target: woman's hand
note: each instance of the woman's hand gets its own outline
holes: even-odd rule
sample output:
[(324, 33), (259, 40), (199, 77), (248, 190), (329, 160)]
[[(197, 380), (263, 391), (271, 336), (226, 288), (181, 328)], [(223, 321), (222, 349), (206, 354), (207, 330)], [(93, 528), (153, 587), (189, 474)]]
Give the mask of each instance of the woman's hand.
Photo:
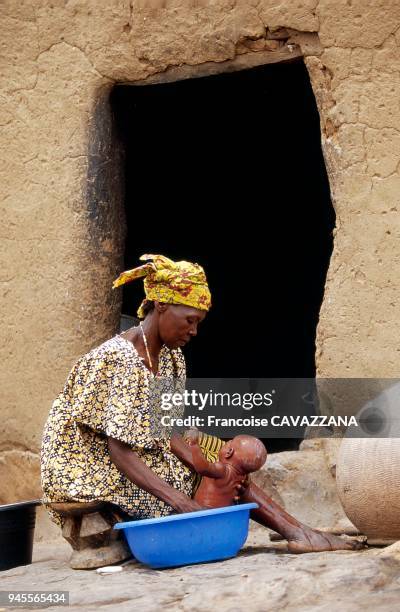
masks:
[(236, 485), (235, 486), (235, 491), (236, 493), (234, 499), (235, 502), (239, 502), (241, 498), (246, 491), (250, 484), (250, 478), (248, 474)]
[(191, 446), (197, 444), (200, 435), (200, 431), (195, 427), (194, 426), (189, 428), (189, 430), (185, 431), (183, 435), (183, 438), (186, 443)]
[(180, 513), (197, 511), (203, 509), (200, 505), (185, 494), (175, 489), (153, 472), (137, 455), (127, 444), (109, 437), (108, 442), (111, 460), (116, 466), (128, 479), (139, 487), (150, 493), (163, 501)]
[(197, 511), (205, 509), (194, 500), (182, 492), (176, 491), (176, 496), (175, 493), (169, 501), (170, 505), (179, 513), (187, 513)]

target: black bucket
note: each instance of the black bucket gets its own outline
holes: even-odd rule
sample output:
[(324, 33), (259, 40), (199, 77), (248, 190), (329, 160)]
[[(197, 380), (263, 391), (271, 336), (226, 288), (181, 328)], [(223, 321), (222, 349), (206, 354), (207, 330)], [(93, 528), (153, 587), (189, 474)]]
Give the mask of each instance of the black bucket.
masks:
[(40, 500), (27, 501), (4, 505), (0, 506), (0, 571), (23, 565), (31, 564), (32, 560), (33, 542), (36, 517), (36, 507), (41, 504)]

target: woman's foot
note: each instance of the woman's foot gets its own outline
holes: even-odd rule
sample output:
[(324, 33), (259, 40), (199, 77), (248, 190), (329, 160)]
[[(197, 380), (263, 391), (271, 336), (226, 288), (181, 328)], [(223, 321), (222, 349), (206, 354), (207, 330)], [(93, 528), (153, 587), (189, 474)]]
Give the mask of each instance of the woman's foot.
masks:
[(359, 550), (365, 547), (363, 543), (356, 540), (346, 540), (334, 535), (316, 530), (307, 527), (303, 527), (296, 531), (292, 537), (288, 538), (288, 550), (293, 553), (301, 553), (318, 552), (342, 550)]

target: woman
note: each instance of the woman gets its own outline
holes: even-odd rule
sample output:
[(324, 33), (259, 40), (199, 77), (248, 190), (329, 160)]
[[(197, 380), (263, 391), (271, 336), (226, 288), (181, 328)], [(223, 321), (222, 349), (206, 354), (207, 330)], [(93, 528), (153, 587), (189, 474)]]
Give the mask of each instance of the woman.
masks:
[[(198, 265), (183, 261), (175, 262), (160, 255), (145, 255), (140, 258), (148, 263), (120, 275), (114, 283), (115, 287), (144, 276), (145, 299), (138, 310), (140, 325), (112, 338), (82, 357), (70, 372), (65, 387), (54, 403), (45, 426), (42, 448), (42, 485), (45, 503), (74, 501), (83, 502), (100, 500), (112, 503), (131, 516), (145, 518), (198, 510), (199, 506), (192, 498), (197, 476), (172, 453), (169, 439), (153, 435), (154, 415), (150, 403), (151, 380), (156, 376), (169, 380), (184, 380), (185, 364), (181, 349), (197, 332), (211, 305), (211, 296), (203, 269)], [(242, 502), (256, 501), (260, 506), (250, 514), (254, 520), (282, 534), (289, 541), (289, 549), (295, 552), (305, 552), (353, 548), (353, 544), (331, 535), (319, 533), (301, 524), (271, 500), (254, 483), (244, 483), (240, 493)], [(223, 442), (203, 434), (200, 445), (209, 459), (215, 458)], [(49, 508), (55, 521), (62, 525), (62, 517)]]

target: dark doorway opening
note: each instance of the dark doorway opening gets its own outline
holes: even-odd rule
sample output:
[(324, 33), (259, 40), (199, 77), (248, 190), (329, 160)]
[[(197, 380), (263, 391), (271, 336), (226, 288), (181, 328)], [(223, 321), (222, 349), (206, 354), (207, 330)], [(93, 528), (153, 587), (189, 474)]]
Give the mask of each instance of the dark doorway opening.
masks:
[[(332, 245), (332, 232), (335, 220), (321, 148), (319, 117), (305, 65), (300, 61), (260, 67), (234, 73), (148, 86), (116, 86), (111, 95), (112, 108), (125, 151), (127, 237), (125, 255), (125, 269), (139, 265), (138, 257), (144, 253), (162, 253), (174, 259), (193, 260), (205, 267), (213, 297), (213, 307), (195, 338), (185, 349), (189, 375), (196, 377), (313, 377), (315, 373), (315, 335)], [(124, 288), (123, 313), (134, 315), (143, 295), (142, 282), (136, 282)]]

